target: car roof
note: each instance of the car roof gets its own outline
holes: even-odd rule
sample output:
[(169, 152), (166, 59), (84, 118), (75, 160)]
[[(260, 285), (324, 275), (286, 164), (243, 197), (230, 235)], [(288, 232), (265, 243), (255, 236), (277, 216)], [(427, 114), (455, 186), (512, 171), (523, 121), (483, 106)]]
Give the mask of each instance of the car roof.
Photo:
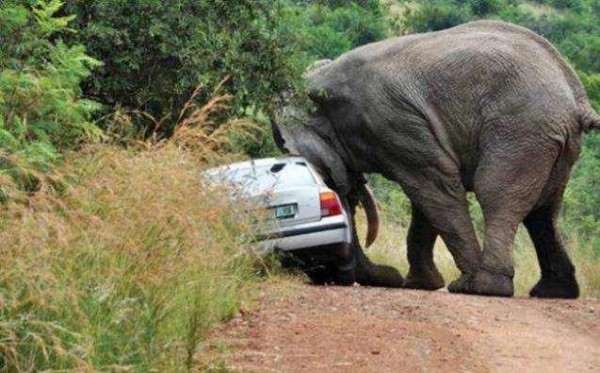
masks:
[(228, 164), (205, 170), (200, 173), (202, 177), (207, 177), (210, 179), (217, 177), (223, 173), (229, 174), (230, 173), (250, 169), (254, 167), (268, 167), (277, 164), (298, 164), (305, 165), (313, 177), (316, 183), (317, 184), (325, 187), (326, 185), (320, 174), (312, 166), (306, 159), (300, 156), (285, 156), (281, 157), (276, 157), (255, 159)]
[(255, 159), (246, 161), (238, 162), (222, 166), (209, 170), (214, 171), (224, 169), (230, 170), (243, 169), (255, 167), (260, 167), (269, 166), (275, 164), (283, 163), (287, 164), (294, 163), (300, 163), (307, 164), (307, 161), (303, 157), (295, 156), (288, 156), (284, 157), (278, 157)]

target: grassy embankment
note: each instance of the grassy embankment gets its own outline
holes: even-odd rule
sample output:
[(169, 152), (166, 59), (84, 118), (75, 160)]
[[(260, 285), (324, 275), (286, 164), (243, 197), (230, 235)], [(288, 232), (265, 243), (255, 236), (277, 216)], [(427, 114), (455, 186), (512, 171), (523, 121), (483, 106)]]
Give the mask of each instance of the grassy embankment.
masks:
[(10, 202), (4, 206), (0, 222), (0, 363), (0, 371), (91, 370), (179, 371), (193, 366), (204, 331), (209, 327), (232, 317), (244, 303), (250, 301), (258, 278), (256, 261), (248, 254), (247, 224), (238, 217), (223, 191), (199, 189), (198, 171), (207, 165), (193, 156), (193, 152), (183, 151), (171, 143), (141, 151), (99, 146), (69, 157), (60, 171), (71, 179), (70, 186), (58, 196), (56, 191), (39, 192), (27, 198), (25, 203)]

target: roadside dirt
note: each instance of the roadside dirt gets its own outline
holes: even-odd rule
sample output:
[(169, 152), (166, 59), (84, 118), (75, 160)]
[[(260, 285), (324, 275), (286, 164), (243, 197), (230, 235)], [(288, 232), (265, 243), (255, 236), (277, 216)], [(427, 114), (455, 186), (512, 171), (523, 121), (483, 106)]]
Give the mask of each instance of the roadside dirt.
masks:
[(600, 372), (600, 300), (580, 300), (572, 301), (520, 298), (504, 299), (450, 294), (443, 291), (432, 292), (355, 287), (347, 288), (289, 285), (271, 285), (263, 291), (259, 306), (250, 313), (242, 314), (223, 327), (214, 331), (202, 354), (220, 360), (219, 366), (227, 370), (250, 372), (544, 372)]

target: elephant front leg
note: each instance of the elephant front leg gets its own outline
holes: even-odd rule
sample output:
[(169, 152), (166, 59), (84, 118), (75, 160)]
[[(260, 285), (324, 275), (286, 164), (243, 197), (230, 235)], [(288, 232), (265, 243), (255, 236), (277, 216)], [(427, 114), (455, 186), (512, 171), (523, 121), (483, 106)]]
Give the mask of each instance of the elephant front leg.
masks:
[(407, 239), (407, 253), (410, 269), (407, 277), (405, 281), (405, 288), (429, 290), (436, 290), (444, 287), (444, 280), (435, 265), (433, 258), (433, 252), (435, 241), (438, 235), (437, 231), (427, 220), (421, 211), (413, 203), (412, 208), (412, 218)]
[[(419, 181), (415, 188), (405, 188), (414, 206), (422, 213), (424, 219), (416, 219), (414, 230), (415, 234), (411, 236), (412, 245), (409, 246), (409, 258), (414, 277), (419, 277), (418, 270), (429, 268), (433, 268), (432, 249), (435, 237), (431, 229), (425, 229), (430, 226), (444, 241), (461, 273), (460, 277), (448, 286), (448, 290), (452, 292), (470, 293), (473, 277), (481, 266), (482, 254), (469, 213), (466, 192), (461, 182), (459, 174), (449, 175), (430, 169), (430, 173), (420, 174), (415, 174), (413, 179)], [(434, 273), (430, 273), (431, 278), (436, 277)], [(421, 234), (425, 232), (425, 236), (419, 236), (417, 232)], [(423, 225), (424, 220), (430, 225)]]

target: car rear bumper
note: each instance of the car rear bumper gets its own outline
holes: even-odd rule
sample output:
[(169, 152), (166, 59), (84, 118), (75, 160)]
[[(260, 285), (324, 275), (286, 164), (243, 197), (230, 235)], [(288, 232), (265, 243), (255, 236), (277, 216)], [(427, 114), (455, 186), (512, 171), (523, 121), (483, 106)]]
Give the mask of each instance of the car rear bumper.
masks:
[(262, 252), (266, 254), (275, 251), (288, 251), (320, 247), (335, 247), (335, 243), (342, 245), (350, 242), (349, 225), (345, 216), (325, 218), (318, 222), (305, 224), (283, 228), (270, 234), (259, 237)]

